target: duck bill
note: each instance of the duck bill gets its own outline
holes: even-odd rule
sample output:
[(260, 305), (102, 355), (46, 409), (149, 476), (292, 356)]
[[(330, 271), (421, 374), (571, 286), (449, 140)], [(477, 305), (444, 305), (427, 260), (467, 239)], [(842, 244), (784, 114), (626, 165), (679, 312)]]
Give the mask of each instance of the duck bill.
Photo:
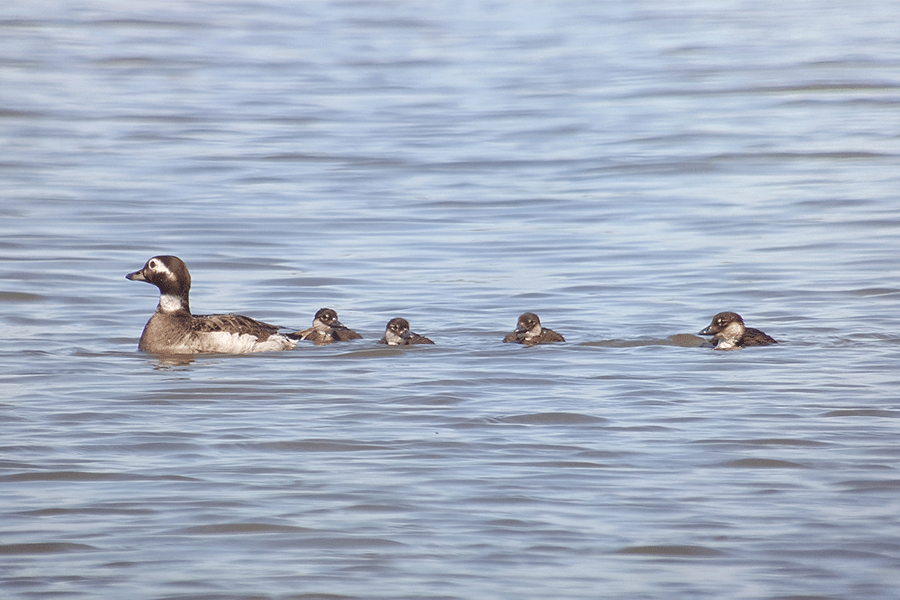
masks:
[(711, 331), (712, 325), (710, 325), (704, 329), (699, 332), (698, 335), (715, 335), (715, 332)]
[(143, 273), (143, 270), (139, 270), (125, 275), (126, 279), (136, 281), (147, 281)]

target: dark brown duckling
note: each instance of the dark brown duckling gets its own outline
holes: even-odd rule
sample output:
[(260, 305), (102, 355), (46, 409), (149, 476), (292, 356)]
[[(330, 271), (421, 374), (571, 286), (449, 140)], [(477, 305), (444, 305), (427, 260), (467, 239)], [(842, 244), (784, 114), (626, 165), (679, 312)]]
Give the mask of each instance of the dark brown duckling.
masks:
[(699, 332), (699, 335), (712, 335), (716, 350), (729, 350), (742, 347), (771, 345), (779, 342), (758, 329), (746, 327), (741, 316), (733, 312), (723, 312), (714, 316), (709, 326)]
[(336, 311), (330, 308), (322, 308), (315, 314), (312, 327), (289, 335), (293, 338), (312, 341), (315, 345), (325, 345), (335, 342), (348, 341), (362, 338), (362, 336), (344, 325), (339, 321)]
[(396, 345), (429, 344), (434, 344), (434, 342), (423, 336), (410, 331), (408, 320), (398, 317), (390, 320), (387, 324), (384, 337), (378, 342), (379, 344)]
[(505, 336), (503, 342), (515, 342), (527, 345), (534, 345), (555, 342), (564, 342), (565, 340), (562, 335), (548, 328), (542, 327), (539, 317), (535, 313), (529, 312), (525, 312), (518, 318), (517, 327), (514, 331)]

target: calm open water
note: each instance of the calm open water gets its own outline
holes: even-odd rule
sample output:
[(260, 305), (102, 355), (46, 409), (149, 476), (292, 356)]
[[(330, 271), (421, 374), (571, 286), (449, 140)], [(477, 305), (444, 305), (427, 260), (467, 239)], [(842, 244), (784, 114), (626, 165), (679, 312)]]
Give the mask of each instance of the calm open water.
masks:
[[(900, 598), (900, 168), (900, 2), (422, 2), (64, 2), (12, 0), (0, 7), (0, 589), (2, 598), (257, 599)], [(300, 330), (326, 305), (365, 340), (254, 356), (202, 356), (179, 364), (137, 352), (137, 340), (157, 301), (155, 288), (123, 279), (155, 254), (179, 254), (192, 270), (194, 312), (237, 312)], [(693, 336), (721, 310), (733, 310), (783, 343), (731, 352), (713, 352)], [(499, 342), (526, 309), (569, 341), (531, 349)], [(392, 316), (404, 316), (436, 346), (391, 349), (374, 345)]]

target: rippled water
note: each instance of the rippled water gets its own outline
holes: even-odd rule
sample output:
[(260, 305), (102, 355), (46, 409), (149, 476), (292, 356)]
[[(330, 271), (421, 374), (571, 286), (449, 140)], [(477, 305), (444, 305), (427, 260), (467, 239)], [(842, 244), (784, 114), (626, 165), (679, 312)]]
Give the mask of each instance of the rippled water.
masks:
[[(4, 598), (896, 598), (900, 588), (899, 335), (900, 44), (895, 33), (899, 3), (615, 2), (372, 3), (154, 2), (7, 2), (0, 10), (0, 358), (0, 590)], [(296, 329), (308, 327), (316, 310), (330, 305), (364, 340), (260, 356), (201, 356), (179, 363), (136, 352), (137, 340), (157, 301), (155, 288), (123, 279), (154, 254), (179, 254), (193, 274), (192, 306), (197, 313), (237, 312)], [(734, 310), (782, 342), (777, 346), (716, 353), (694, 335), (721, 310)], [(532, 348), (500, 343), (526, 309), (537, 312), (568, 343)], [(392, 316), (403, 316), (437, 344), (399, 349), (375, 345)]]

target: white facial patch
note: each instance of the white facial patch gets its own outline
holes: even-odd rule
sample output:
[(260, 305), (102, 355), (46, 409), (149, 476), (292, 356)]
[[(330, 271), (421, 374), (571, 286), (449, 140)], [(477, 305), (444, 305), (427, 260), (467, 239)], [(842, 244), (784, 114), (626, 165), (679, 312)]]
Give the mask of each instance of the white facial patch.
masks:
[(734, 321), (727, 326), (721, 333), (722, 336), (727, 339), (738, 339), (743, 335), (744, 331), (744, 327), (738, 322)]
[(164, 262), (160, 260), (151, 260), (149, 266), (152, 271), (156, 273), (163, 274), (170, 280), (175, 280), (175, 276), (172, 272)]
[(716, 350), (730, 350), (736, 348), (737, 342), (744, 333), (745, 330), (741, 323), (734, 321), (714, 336), (714, 339), (718, 339), (719, 341), (716, 346)]
[(392, 331), (392, 330), (388, 329), (385, 334), (385, 340), (388, 345), (402, 345), (403, 341), (403, 338)]
[(526, 340), (529, 340), (540, 335), (542, 330), (541, 324), (535, 324), (534, 326), (526, 331), (524, 336)]

